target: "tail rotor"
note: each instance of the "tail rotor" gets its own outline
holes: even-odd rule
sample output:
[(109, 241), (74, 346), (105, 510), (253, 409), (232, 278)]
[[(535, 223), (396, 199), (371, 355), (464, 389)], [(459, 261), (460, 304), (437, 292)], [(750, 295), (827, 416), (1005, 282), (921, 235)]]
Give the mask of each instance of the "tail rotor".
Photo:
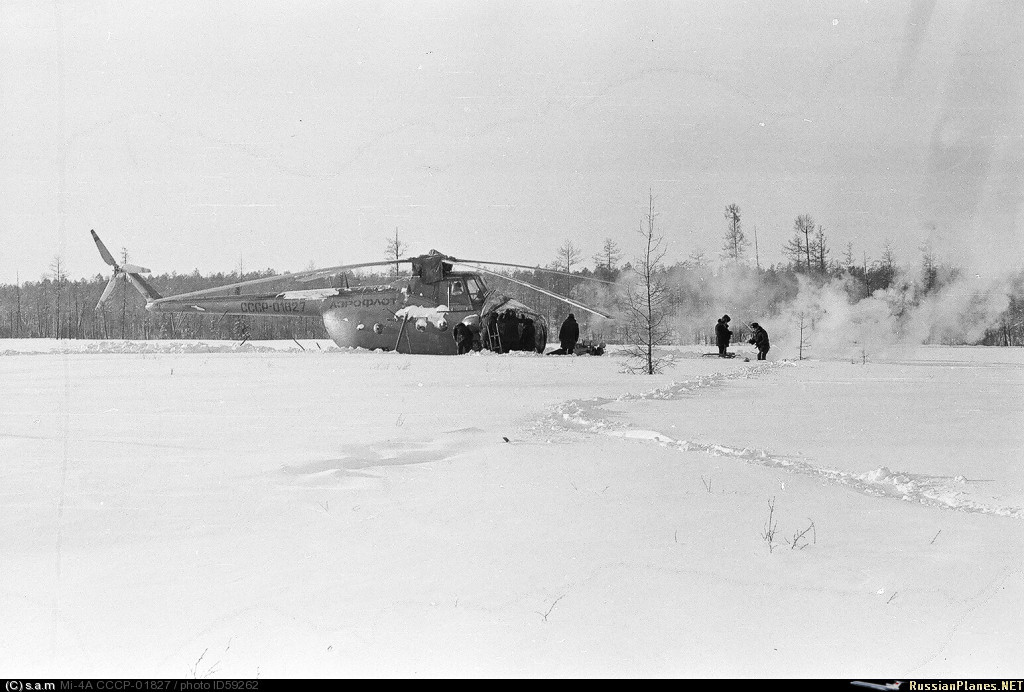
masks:
[(97, 311), (101, 310), (103, 306), (115, 288), (120, 275), (115, 272), (110, 278), (95, 308)]
[[(113, 272), (95, 308), (98, 311), (102, 309), (104, 304), (109, 298), (116, 286), (118, 279), (122, 278), (133, 283), (138, 289), (138, 283), (141, 279), (138, 274), (150, 273), (150, 269), (127, 263), (119, 265), (94, 230), (90, 230), (103, 261), (113, 268)], [(140, 292), (146, 293), (140, 288)], [(147, 295), (147, 300), (151, 297)]]

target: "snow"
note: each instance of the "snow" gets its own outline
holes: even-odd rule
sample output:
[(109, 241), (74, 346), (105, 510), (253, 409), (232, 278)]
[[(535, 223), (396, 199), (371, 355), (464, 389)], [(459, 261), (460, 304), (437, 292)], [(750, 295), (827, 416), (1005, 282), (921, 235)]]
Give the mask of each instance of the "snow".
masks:
[[(1019, 675), (1024, 601), (1024, 483), (1018, 464), (1024, 444), (1024, 353), (1019, 349), (926, 347), (889, 354), (885, 361), (749, 361), (699, 357), (704, 349), (679, 349), (676, 366), (654, 377), (625, 374), (621, 356), (548, 357), (526, 352), (435, 357), (340, 349), (325, 341), (235, 343), (0, 340), (0, 508), (0, 646), (6, 676), (143, 677), (661, 677), (993, 678)], [(767, 542), (770, 503), (774, 534)]]

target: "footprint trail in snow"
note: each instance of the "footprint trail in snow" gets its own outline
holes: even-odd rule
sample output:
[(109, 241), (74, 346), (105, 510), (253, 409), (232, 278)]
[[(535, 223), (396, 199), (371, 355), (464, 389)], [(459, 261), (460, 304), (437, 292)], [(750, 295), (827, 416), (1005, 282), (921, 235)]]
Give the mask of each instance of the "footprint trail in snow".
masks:
[(989, 514), (1024, 519), (1024, 508), (993, 504), (966, 497), (968, 480), (963, 476), (933, 476), (891, 470), (884, 466), (859, 474), (834, 469), (756, 448), (740, 448), (719, 444), (676, 439), (657, 431), (639, 429), (613, 419), (602, 409), (612, 402), (636, 402), (683, 399), (725, 385), (734, 380), (759, 378), (784, 367), (794, 367), (792, 362), (780, 361), (763, 364), (746, 370), (702, 376), (693, 380), (678, 382), (644, 393), (624, 395), (620, 397), (569, 400), (556, 405), (541, 422), (548, 428), (603, 435), (652, 443), (684, 452), (701, 452), (720, 457), (730, 457), (748, 464), (780, 469), (793, 473), (816, 477), (833, 484), (844, 486), (861, 493), (954, 510)]

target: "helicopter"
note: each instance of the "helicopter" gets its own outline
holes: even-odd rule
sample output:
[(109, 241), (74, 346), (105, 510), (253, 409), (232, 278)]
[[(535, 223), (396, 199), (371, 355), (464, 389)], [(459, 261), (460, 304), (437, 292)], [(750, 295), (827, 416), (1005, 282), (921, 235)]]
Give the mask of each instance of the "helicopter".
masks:
[[(341, 265), (237, 282), (218, 287), (162, 297), (142, 276), (151, 270), (134, 264), (118, 264), (94, 230), (90, 231), (103, 261), (112, 267), (113, 272), (95, 308), (99, 312), (121, 279), (128, 281), (144, 298), (150, 313), (207, 313), (220, 316), (301, 317), (320, 317), (332, 341), (341, 348), (358, 348), (416, 354), (454, 355), (462, 351), (452, 333), (459, 322), (467, 326), (474, 339), (473, 350), (545, 352), (549, 330), (547, 319), (537, 310), (486, 285), (483, 275), (493, 275), (551, 297), (573, 307), (612, 320), (614, 316), (528, 282), (509, 277), (479, 266), (486, 264), (521, 268), (610, 284), (614, 282), (525, 265), (458, 258), (434, 251), (415, 257)], [(354, 269), (410, 264), (410, 274), (384, 284), (349, 286), (346, 273)], [(329, 287), (276, 289), (260, 286), (285, 280), (301, 285), (324, 280), (331, 282)]]

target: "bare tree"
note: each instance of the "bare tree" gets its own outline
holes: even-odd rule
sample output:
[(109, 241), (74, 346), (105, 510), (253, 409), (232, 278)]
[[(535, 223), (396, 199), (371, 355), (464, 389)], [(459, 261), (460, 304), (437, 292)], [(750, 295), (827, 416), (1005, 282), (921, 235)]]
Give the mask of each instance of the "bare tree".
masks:
[(605, 238), (601, 251), (593, 257), (597, 269), (603, 270), (610, 277), (616, 268), (616, 264), (621, 257), (621, 252), (616, 242), (610, 238)]
[(393, 238), (387, 238), (385, 252), (385, 257), (389, 260), (395, 262), (394, 271), (394, 275), (398, 277), (399, 271), (399, 261), (405, 254), (408, 249), (408, 244), (399, 239), (399, 230), (397, 226)]
[(895, 268), (896, 262), (895, 255), (888, 240), (886, 240), (884, 244), (881, 258), (881, 262), (886, 268), (893, 269)]
[[(581, 251), (567, 238), (563, 245), (558, 248), (555, 264), (555, 268), (568, 274), (572, 272), (572, 267), (580, 263)], [(570, 277), (565, 276), (565, 288), (564, 295), (571, 298), (570, 294), (572, 286)]]
[[(125, 288), (126, 280), (119, 281), (121, 285), (122, 301), (121, 326), (121, 339), (125, 340), (125, 325), (127, 313), (127, 304), (128, 292)], [(122, 261), (122, 265), (127, 264), (128, 262), (128, 254), (126, 248), (122, 247), (121, 251)]]
[(799, 361), (804, 359), (804, 350), (809, 347), (809, 340), (808, 340), (810, 328), (807, 323), (805, 314), (801, 312), (798, 317), (799, 317), (798, 327), (799, 331), (798, 356)]
[(671, 330), (667, 323), (669, 292), (663, 261), (666, 253), (663, 237), (655, 235), (653, 195), (650, 195), (646, 231), (642, 223), (639, 232), (644, 240), (643, 252), (633, 261), (632, 268), (637, 281), (628, 286), (626, 292), (626, 308), (627, 316), (625, 330), (627, 344), (628, 370), (633, 373), (656, 374), (672, 363), (671, 357), (656, 354), (656, 348), (667, 343), (671, 335)]
[(813, 255), (818, 265), (818, 271), (823, 275), (827, 273), (829, 262), (828, 258), (829, 252), (827, 248), (825, 235), (822, 226), (818, 225), (814, 239), (812, 242)]
[(884, 244), (881, 259), (879, 262), (885, 278), (887, 287), (895, 279), (896, 271), (896, 260), (895, 255), (887, 239)]
[(745, 250), (749, 243), (742, 230), (741, 221), (741, 211), (737, 204), (729, 204), (725, 210), (725, 217), (728, 223), (727, 231), (725, 237), (725, 243), (723, 247), (723, 256), (735, 262), (739, 262), (742, 258)]
[(67, 279), (62, 257), (58, 254), (54, 258), (50, 265), (54, 283), (55, 291), (54, 333), (55, 338), (61, 338), (61, 304), (62, 288)]
[(853, 243), (848, 241), (846, 249), (843, 256), (843, 264), (847, 271), (850, 271), (854, 266)]
[(22, 313), (21, 308), (22, 304), (21, 297), (21, 290), (20, 273), (16, 273), (16, 321), (17, 327), (13, 335), (16, 338), (21, 336), (22, 318)]
[(926, 241), (920, 248), (922, 255), (922, 284), (923, 288), (926, 293), (932, 291), (938, 283), (938, 263), (931, 243)]
[(691, 269), (705, 267), (708, 263), (707, 254), (702, 248), (698, 247), (691, 251), (687, 259), (682, 263), (685, 268), (689, 268)]
[(801, 264), (805, 262), (804, 268), (809, 274), (812, 270), (812, 244), (811, 234), (816, 228), (812, 217), (808, 215), (799, 215), (796, 219), (794, 225), (794, 238), (790, 240), (784, 250), (797, 269), (801, 269)]

